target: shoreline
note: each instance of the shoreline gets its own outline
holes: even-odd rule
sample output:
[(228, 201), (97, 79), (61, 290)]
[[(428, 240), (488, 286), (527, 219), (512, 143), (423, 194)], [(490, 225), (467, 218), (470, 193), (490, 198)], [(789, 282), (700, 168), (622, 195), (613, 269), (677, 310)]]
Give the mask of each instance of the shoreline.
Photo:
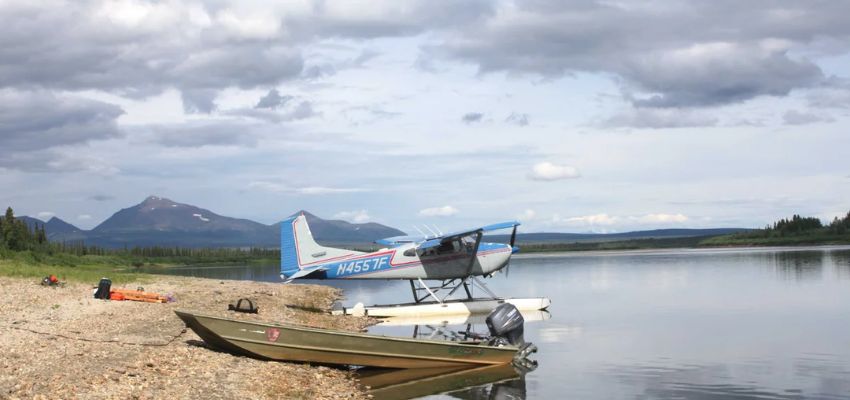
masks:
[(600, 250), (575, 250), (522, 252), (515, 254), (513, 258), (560, 257), (605, 256), (626, 255), (649, 255), (656, 254), (689, 253), (699, 254), (703, 253), (738, 252), (749, 252), (798, 251), (844, 250), (850, 250), (850, 244), (814, 244), (812, 245), (768, 246), (722, 246), (700, 247), (662, 248), (630, 249)]
[[(172, 313), (176, 309), (188, 309), (236, 319), (291, 323), (323, 328), (360, 331), (371, 323), (367, 318), (330, 316), (326, 311), (341, 294), (339, 290), (324, 286), (194, 278), (148, 274), (140, 284), (145, 291), (172, 294), (177, 301), (163, 304), (126, 301), (105, 301), (92, 298), (92, 286), (97, 283), (68, 282), (64, 287), (44, 287), (34, 278), (0, 277), (0, 374), (0, 398), (124, 398), (145, 399), (168, 398), (280, 398), (365, 399), (368, 395), (348, 370), (302, 364), (264, 361), (211, 350)], [(258, 315), (227, 312), (227, 304), (242, 297), (251, 298), (259, 307)], [(137, 282), (112, 286), (135, 289)]]

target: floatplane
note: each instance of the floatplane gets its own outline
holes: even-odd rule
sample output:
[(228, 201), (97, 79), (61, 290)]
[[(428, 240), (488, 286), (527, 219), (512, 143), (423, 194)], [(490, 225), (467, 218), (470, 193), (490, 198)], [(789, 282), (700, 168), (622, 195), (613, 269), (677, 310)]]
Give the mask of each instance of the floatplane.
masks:
[[(508, 266), (511, 256), (519, 250), (515, 245), (517, 221), (504, 222), (452, 233), (415, 236), (400, 236), (377, 240), (376, 244), (387, 246), (375, 252), (364, 252), (321, 246), (314, 240), (305, 216), (300, 213), (281, 222), (281, 278), (286, 282), (302, 279), (363, 279), (408, 280), (413, 294), (413, 303), (364, 307), (360, 304), (350, 309), (342, 309), (341, 313), (382, 317), (392, 317), (487, 313), (502, 303), (510, 303), (520, 310), (544, 310), (550, 306), (549, 298), (498, 298), (480, 278), (489, 277)], [(512, 229), (510, 244), (481, 242), (484, 232)], [(473, 292), (476, 287), (486, 293), (488, 297), (474, 297)], [(440, 281), (437, 285), (429, 285), (424, 281)]]

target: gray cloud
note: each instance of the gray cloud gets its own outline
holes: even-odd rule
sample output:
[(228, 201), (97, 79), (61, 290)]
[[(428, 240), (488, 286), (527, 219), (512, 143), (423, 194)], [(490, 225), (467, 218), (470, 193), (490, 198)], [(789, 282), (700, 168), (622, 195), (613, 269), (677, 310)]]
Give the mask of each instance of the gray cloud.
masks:
[(349, 107), (342, 111), (342, 115), (354, 125), (371, 124), (380, 121), (389, 120), (403, 115), (401, 112), (391, 111), (384, 109), (382, 104), (372, 104), (374, 105), (356, 106)]
[(319, 65), (309, 65), (305, 67), (301, 75), (302, 78), (310, 80), (315, 80), (319, 79), (336, 74), (337, 70), (333, 65), (326, 63)]
[(258, 102), (255, 107), (257, 109), (276, 109), (284, 105), (294, 97), (287, 95), (282, 97), (276, 89), (272, 89), (264, 96)]
[(87, 198), (94, 201), (102, 202), (112, 200), (116, 198), (112, 195), (96, 194), (89, 197)]
[[(292, 46), (242, 33), (219, 20), (203, 22), (190, 7), (152, 4), (140, 4), (143, 12), (138, 16), (110, 13), (110, 5), (93, 2), (71, 2), (60, 6), (41, 7), (30, 5), (7, 6), (0, 8), (0, 19), (6, 22), (0, 28), (0, 86), (24, 88), (36, 87), (75, 90), (98, 89), (134, 96), (145, 96), (158, 93), (171, 86), (184, 91), (221, 89), (227, 87), (251, 88), (271, 84), (299, 75), (303, 64), (300, 53)], [(200, 101), (197, 93), (183, 95), (190, 102), (186, 107), (202, 112), (210, 109), (210, 100)]]
[(831, 108), (839, 109), (846, 108), (850, 108), (850, 84), (844, 83), (833, 87), (821, 88), (811, 91), (807, 96), (807, 101), (809, 106), (816, 109)]
[(718, 124), (718, 119), (712, 115), (697, 110), (678, 108), (659, 108), (633, 107), (605, 119), (597, 124), (603, 128), (620, 128), (627, 127), (657, 129), (714, 126)]
[(784, 96), (794, 89), (814, 86), (826, 80), (818, 66), (802, 56), (791, 56), (794, 50), (825, 38), (844, 44), (842, 49), (830, 49), (835, 52), (847, 51), (850, 27), (841, 16), (850, 14), (850, 2), (819, 2), (815, 5), (789, 2), (735, 2), (727, 1), (684, 4), (670, 1), (629, 4), (586, 0), (565, 5), (555, 1), (504, 2), (499, 12), (461, 28), (440, 42), (425, 48), (432, 55), (476, 64), (481, 72), (529, 73), (552, 77), (579, 72), (601, 73), (615, 75), (632, 104), (644, 107), (712, 106), (744, 101), (761, 95)]
[(7, 158), (10, 151), (30, 151), (65, 145), (79, 144), (91, 141), (113, 138), (121, 135), (115, 120), (125, 112), (119, 107), (112, 104), (71, 96), (57, 96), (47, 92), (24, 92), (8, 90), (0, 90), (0, 129), (0, 148), (4, 148)]
[(364, 68), (365, 64), (379, 55), (381, 53), (368, 49), (362, 49), (355, 57), (339, 59), (333, 58), (323, 61), (311, 61), (305, 65), (301, 74), (301, 78), (308, 80), (317, 80), (334, 75), (340, 71), (352, 69)]
[(529, 115), (524, 113), (520, 113), (512, 112), (505, 120), (506, 122), (518, 125), (523, 127), (529, 125)]
[(317, 117), (322, 114), (316, 111), (313, 106), (312, 102), (308, 101), (301, 101), (296, 105), (290, 107), (282, 105), (278, 108), (274, 109), (258, 108), (243, 108), (224, 111), (223, 115), (240, 116), (275, 123), (302, 120)]
[(783, 120), (786, 125), (803, 125), (815, 123), (828, 122), (834, 122), (833, 118), (826, 115), (822, 115), (808, 112), (803, 112), (795, 110), (789, 110), (783, 114)]
[(464, 114), (461, 118), (462, 122), (469, 124), (474, 123), (480, 122), (483, 118), (483, 114), (478, 112), (469, 112), (471, 113)]
[(435, 6), (433, 2), (426, 0), (412, 0), (403, 4), (390, 0), (370, 2), (368, 12), (350, 7), (360, 7), (343, 3), (319, 1), (312, 4), (311, 15), (290, 16), (284, 17), (284, 23), (293, 34), (302, 38), (309, 37), (336, 37), (369, 38), (411, 36), (430, 30), (461, 26), (493, 14), (495, 2), (483, 0), (475, 0), (460, 2), (448, 2)]
[(49, 148), (49, 149), (10, 153), (0, 155), (0, 169), (23, 171), (24, 172), (57, 173), (84, 172), (104, 176), (114, 175), (122, 171), (117, 167), (99, 157), (79, 154), (75, 152), (61, 151), (57, 148)]
[(297, 120), (309, 118), (319, 115), (314, 109), (311, 102), (307, 101), (301, 101), (296, 107), (288, 116), (293, 120)]
[(201, 113), (208, 114), (217, 109), (215, 101), (217, 94), (217, 90), (211, 89), (184, 89), (181, 94), (181, 98), (183, 103), (183, 108), (186, 113)]
[[(120, 5), (96, 2), (69, 2), (59, 5), (9, 4), (0, 8), (0, 87), (61, 89), (66, 90), (103, 90), (125, 96), (146, 97), (174, 87), (183, 92), (186, 111), (205, 113), (215, 110), (214, 93), (228, 87), (247, 89), (272, 86), (284, 80), (334, 73), (325, 66), (306, 67), (302, 47), (324, 38), (367, 38), (415, 35), (434, 28), (465, 23), (492, 12), (492, 3), (483, 0), (434, 6), (430, 1), (420, 0), (401, 5), (393, 1), (370, 5), (369, 11), (351, 9), (347, 4), (318, 1), (305, 7), (282, 3), (268, 6), (260, 16), (238, 14), (240, 9), (217, 3), (198, 4), (138, 3), (130, 13), (120, 9)], [(348, 64), (361, 65), (376, 55), (365, 50)]]
[(371, 60), (381, 54), (376, 51), (368, 49), (363, 49), (358, 56), (351, 60), (351, 66), (361, 67)]
[(712, 2), (683, 5), (672, 1), (629, 4), (584, 0), (565, 5), (555, 1), (511, 2), (472, 1), (434, 5), (430, 1), (418, 0), (401, 5), (392, 1), (373, 3), (368, 13), (343, 3), (317, 1), (304, 7), (270, 6), (261, 17), (241, 17), (225, 5), (213, 3), (198, 6), (142, 3), (140, 13), (115, 13), (111, 5), (94, 2), (70, 2), (59, 8), (24, 4), (0, 7), (0, 69), (0, 87), (78, 90), (94, 89), (132, 96), (148, 96), (172, 87), (182, 90), (186, 111), (205, 113), (215, 110), (215, 92), (228, 87), (252, 88), (272, 86), (287, 79), (317, 79), (341, 69), (362, 66), (377, 54), (369, 49), (342, 63), (305, 61), (304, 46), (325, 38), (361, 39), (418, 35), (428, 31), (447, 36), (427, 48), (417, 63), (425, 66), (434, 55), (470, 62), (484, 72), (532, 73), (551, 77), (578, 72), (604, 73), (617, 77), (628, 99), (641, 107), (715, 106), (764, 95), (785, 96), (792, 90), (826, 82), (820, 68), (794, 50), (817, 42), (816, 51), (838, 53), (848, 50), (850, 28), (842, 16), (850, 14), (850, 3), (821, 1), (815, 5), (785, 2)]
[(818, 66), (807, 60), (794, 60), (788, 57), (785, 51), (766, 51), (758, 45), (742, 45), (712, 44), (703, 49), (694, 48), (683, 50), (682, 54), (660, 55), (652, 60), (640, 60), (619, 73), (640, 91), (653, 94), (645, 98), (631, 98), (635, 106), (652, 107), (712, 106), (744, 101), (761, 95), (782, 96), (788, 95), (792, 89), (812, 86), (823, 80), (824, 76)]
[(257, 145), (262, 127), (255, 124), (229, 121), (203, 121), (205, 122), (189, 123), (178, 125), (153, 127), (154, 142), (169, 147), (192, 147), (215, 146), (245, 146), (252, 147)]

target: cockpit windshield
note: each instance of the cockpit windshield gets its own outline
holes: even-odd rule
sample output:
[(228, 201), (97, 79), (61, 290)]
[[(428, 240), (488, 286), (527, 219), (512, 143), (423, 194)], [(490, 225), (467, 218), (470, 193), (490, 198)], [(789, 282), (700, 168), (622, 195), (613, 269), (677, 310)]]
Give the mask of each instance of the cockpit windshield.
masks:
[[(474, 251), (477, 238), (476, 234), (471, 234), (466, 236), (455, 238), (453, 240), (444, 242), (437, 246), (425, 249), (417, 249), (416, 254), (420, 257), (442, 256), (454, 254), (460, 254), (464, 253), (469, 254)], [(409, 251), (404, 254), (406, 255), (414, 255)]]

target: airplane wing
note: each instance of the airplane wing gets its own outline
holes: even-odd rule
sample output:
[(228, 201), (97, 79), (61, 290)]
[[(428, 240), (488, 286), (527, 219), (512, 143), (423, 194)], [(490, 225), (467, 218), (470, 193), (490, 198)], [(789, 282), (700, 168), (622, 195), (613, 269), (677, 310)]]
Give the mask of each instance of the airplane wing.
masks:
[(488, 231), (506, 229), (515, 227), (520, 225), (520, 222), (516, 221), (505, 221), (507, 222), (502, 222), (485, 226), (481, 228), (484, 232)]
[(484, 232), (496, 230), (512, 228), (521, 224), (516, 221), (507, 221), (475, 228), (467, 230), (450, 233), (432, 237), (418, 236), (398, 236), (376, 240), (375, 243), (384, 245), (393, 246), (408, 243), (413, 243), (422, 242), (418, 247), (427, 246), (423, 248), (433, 247), (442, 243), (452, 240), (456, 238), (473, 234), (479, 231)]
[(516, 221), (508, 221), (484, 226), (472, 229), (445, 234), (434, 238), (430, 238), (420, 243), (417, 247), (421, 249), (425, 249), (438, 246), (443, 243), (449, 242), (457, 238), (489, 231), (512, 228), (521, 224)]
[(484, 232), (512, 228), (521, 224), (516, 221), (507, 221), (466, 230), (448, 233), (434, 238), (428, 238), (428, 242), (435, 240), (439, 240), (440, 243), (450, 241), (456, 238), (465, 236), (479, 232)]

